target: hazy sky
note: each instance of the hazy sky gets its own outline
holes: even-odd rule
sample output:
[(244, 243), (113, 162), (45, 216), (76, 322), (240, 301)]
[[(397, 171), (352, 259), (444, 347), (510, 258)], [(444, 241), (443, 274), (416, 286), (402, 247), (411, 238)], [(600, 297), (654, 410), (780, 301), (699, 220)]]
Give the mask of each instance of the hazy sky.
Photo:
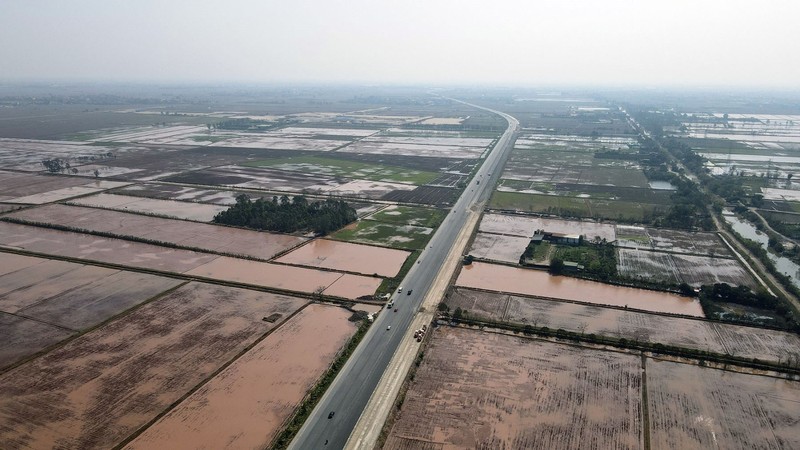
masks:
[(636, 85), (738, 85), (800, 88), (800, 1), (679, 0), (529, 0), (525, 1), (353, 0), (227, 0), (219, 1), (185, 0), (0, 0), (0, 79), (48, 79), (287, 82), (330, 81), (425, 83)]

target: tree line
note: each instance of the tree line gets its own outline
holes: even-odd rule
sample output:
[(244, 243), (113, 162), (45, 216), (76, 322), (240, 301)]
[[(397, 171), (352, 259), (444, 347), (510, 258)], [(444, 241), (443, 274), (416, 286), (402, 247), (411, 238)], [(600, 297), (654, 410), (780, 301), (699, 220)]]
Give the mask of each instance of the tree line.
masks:
[(236, 203), (228, 209), (217, 214), (214, 218), (213, 222), (229, 225), (240, 226), (255, 229), (289, 233), (300, 230), (311, 230), (318, 234), (326, 234), (336, 230), (356, 220), (357, 216), (355, 209), (343, 201), (330, 199), (324, 201), (310, 202), (302, 195), (296, 196), (291, 200), (285, 195), (279, 198), (275, 196), (270, 200), (262, 198), (253, 201), (245, 194), (236, 196)]

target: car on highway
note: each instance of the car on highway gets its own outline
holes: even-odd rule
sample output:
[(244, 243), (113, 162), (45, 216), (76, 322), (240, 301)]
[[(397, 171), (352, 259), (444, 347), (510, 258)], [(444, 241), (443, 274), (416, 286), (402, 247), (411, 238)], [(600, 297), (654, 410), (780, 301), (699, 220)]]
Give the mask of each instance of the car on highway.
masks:
[(402, 293), (403, 290), (402, 286), (399, 286), (397, 291), (398, 293)]
[(407, 295), (411, 295), (413, 291), (413, 289), (409, 289), (407, 293)]
[(388, 326), (387, 327), (387, 331), (391, 329), (391, 325), (390, 325)]
[(328, 416), (328, 419), (332, 419), (334, 417), (335, 413), (335, 411), (331, 411)]

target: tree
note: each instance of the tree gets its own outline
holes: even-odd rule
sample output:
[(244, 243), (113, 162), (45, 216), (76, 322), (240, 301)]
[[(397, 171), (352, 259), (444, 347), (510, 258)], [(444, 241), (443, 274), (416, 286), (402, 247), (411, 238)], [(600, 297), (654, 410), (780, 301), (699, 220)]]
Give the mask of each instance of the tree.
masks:
[(564, 269), (564, 261), (559, 258), (553, 258), (550, 263), (550, 267), (549, 269), (550, 273), (554, 275), (558, 275), (562, 273)]
[(45, 168), (45, 169), (51, 173), (58, 173), (62, 172), (66, 168), (68, 168), (68, 164), (66, 164), (63, 160), (55, 158), (57, 159), (47, 159), (40, 161)]

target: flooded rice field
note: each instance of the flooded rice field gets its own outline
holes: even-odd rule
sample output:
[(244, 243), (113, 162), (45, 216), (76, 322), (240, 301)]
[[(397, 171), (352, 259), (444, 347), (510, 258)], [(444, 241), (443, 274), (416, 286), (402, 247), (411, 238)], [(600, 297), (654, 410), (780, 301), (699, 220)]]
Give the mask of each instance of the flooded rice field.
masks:
[(182, 221), (102, 209), (54, 204), (13, 213), (8, 216), (29, 221), (66, 226), (89, 231), (103, 232), (180, 245), (188, 247), (266, 259), (308, 241), (302, 237), (192, 222)]
[(76, 333), (69, 330), (35, 320), (0, 312), (0, 369), (4, 368), (34, 354), (71, 336)]
[(429, 157), (463, 159), (477, 159), (485, 152), (485, 147), (477, 147), (454, 145), (442, 145), (374, 142), (359, 141), (338, 150), (341, 153), (350, 153), (386, 155), (396, 155), (418, 157)]
[(609, 285), (597, 282), (561, 276), (552, 276), (545, 271), (534, 270), (476, 262), (468, 266), (464, 266), (455, 284), (461, 286), (496, 291), (554, 298), (589, 303), (639, 309), (649, 311), (704, 317), (698, 300), (667, 293), (627, 287)]
[(449, 137), (432, 137), (410, 136), (398, 136), (377, 135), (361, 140), (361, 142), (379, 142), (395, 144), (435, 145), (474, 147), (485, 148), (492, 143), (493, 139), (485, 138)]
[(307, 392), (327, 368), (339, 350), (355, 331), (356, 326), (347, 320), (351, 313), (342, 308), (313, 304), (308, 306), (192, 394), (124, 448), (131, 449), (169, 448), (174, 450), (203, 448), (218, 449), (266, 448)]
[(756, 288), (758, 284), (749, 272), (735, 259), (700, 256), (623, 248), (618, 248), (617, 253), (617, 268), (620, 275), (633, 279), (656, 280), (678, 284), (684, 282), (694, 287), (718, 283), (727, 283), (733, 286), (740, 285)]
[(181, 281), (169, 278), (54, 260), (41, 259), (38, 264), (0, 276), (0, 311), (16, 314), (68, 329), (77, 330), (88, 328), (181, 283)]
[(53, 255), (147, 269), (157, 270), (207, 278), (310, 293), (325, 287), (338, 296), (355, 299), (361, 296), (372, 295), (382, 280), (377, 278), (275, 264), (215, 255), (188, 250), (172, 249), (155, 245), (110, 238), (104, 238), (73, 232), (67, 232), (31, 226), (0, 222), (0, 245)]
[(73, 200), (72, 205), (87, 206), (157, 215), (182, 219), (204, 222), (210, 222), (216, 214), (227, 209), (227, 207), (215, 205), (146, 198), (114, 194), (101, 193), (96, 195)]
[(480, 231), (487, 233), (504, 234), (509, 235), (531, 237), (537, 229), (549, 232), (584, 235), (590, 241), (597, 237), (605, 239), (609, 242), (616, 240), (615, 225), (588, 221), (553, 219), (528, 216), (518, 216), (498, 214), (485, 214), (480, 225)]
[(373, 294), (382, 281), (378, 278), (339, 273), (339, 272), (326, 271), (239, 259), (222, 256), (189, 271), (185, 274), (224, 281), (230, 281), (259, 286), (309, 293), (322, 291), (326, 294), (352, 299)]
[(14, 198), (30, 196), (43, 193), (87, 184), (87, 180), (79, 178), (27, 173), (12, 172), (0, 170), (0, 201), (6, 201)]
[(100, 449), (110, 448), (147, 423), (276, 325), (260, 320), (274, 313), (287, 317), (306, 303), (303, 299), (199, 283), (191, 283), (122, 317), (79, 337), (48, 353), (0, 375), (0, 448), (63, 448)]
[(696, 232), (623, 225), (616, 225), (617, 245), (621, 247), (625, 247), (664, 251), (674, 253), (681, 253), (710, 256), (734, 257), (729, 249), (716, 233), (706, 232)]
[(154, 183), (144, 183), (123, 188), (114, 192), (126, 195), (191, 202), (197, 202), (228, 206), (235, 204), (235, 197), (241, 193), (239, 192), (217, 189), (205, 189), (201, 188), (175, 185)]
[(217, 258), (217, 255), (167, 248), (154, 245), (109, 238), (105, 238), (73, 232), (68, 232), (31, 226), (0, 222), (0, 245), (34, 252), (113, 264), (178, 273), (182, 273)]
[(277, 191), (282, 192), (311, 193), (323, 193), (344, 183), (346, 181), (322, 175), (297, 172), (290, 172), (268, 168), (256, 167), (248, 167), (228, 165), (191, 172), (165, 178), (165, 181), (180, 183), (223, 186)]
[(800, 382), (764, 376), (751, 375), (671, 362), (648, 359), (646, 365), (647, 387), (651, 448), (714, 448), (737, 449), (772, 448), (800, 448), (800, 420), (797, 415), (800, 402)]
[(519, 263), (521, 257), (530, 241), (529, 237), (512, 236), (483, 233), (477, 233), (470, 250), (469, 254), (477, 258), (485, 259), (509, 263)]
[(389, 450), (417, 448), (516, 448), (539, 449), (599, 448), (633, 449), (642, 447), (641, 392), (641, 361), (638, 356), (588, 349), (457, 328), (444, 327), (437, 329), (405, 397), (400, 414), (383, 448)]
[(323, 239), (317, 239), (277, 259), (277, 262), (366, 274), (370, 275), (375, 274), (386, 277), (392, 277), (396, 275), (410, 253), (404, 251)]
[(633, 311), (606, 308), (595, 306), (456, 288), (446, 302), (451, 311), (459, 307), (470, 315), (494, 321), (524, 324), (553, 329), (562, 329), (578, 333), (593, 334), (668, 345), (777, 362), (800, 357), (800, 336), (788, 332), (679, 317), (673, 317)]
[[(7, 199), (5, 201), (9, 203), (28, 204), (41, 204), (64, 200), (74, 197), (100, 192), (109, 189), (124, 186), (130, 183), (99, 180), (96, 180), (91, 182), (82, 184), (77, 186), (68, 187), (26, 196)], [(85, 182), (87, 179), (80, 179)]]
[(250, 148), (265, 149), (297, 150), (310, 151), (332, 151), (348, 143), (349, 141), (284, 137), (276, 136), (270, 136), (265, 134), (257, 133), (246, 135), (243, 133), (216, 143), (215, 146), (220, 147)]

